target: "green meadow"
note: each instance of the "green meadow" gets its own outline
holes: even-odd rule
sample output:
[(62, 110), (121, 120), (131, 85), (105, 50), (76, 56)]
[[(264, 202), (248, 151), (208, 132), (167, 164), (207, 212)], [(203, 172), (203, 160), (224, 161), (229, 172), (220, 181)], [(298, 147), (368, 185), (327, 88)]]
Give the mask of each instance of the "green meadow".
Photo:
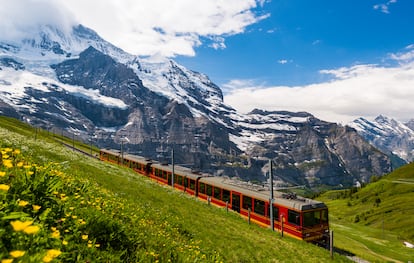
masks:
[(192, 197), (152, 181), (125, 168), (121, 168), (80, 154), (63, 146), (48, 131), (36, 130), (16, 120), (0, 117), (0, 215), (0, 258), (2, 263), (9, 262), (350, 262), (347, 258), (335, 253), (332, 260), (329, 251), (305, 242), (281, 236), (276, 232), (249, 224), (235, 213), (211, 206)]
[(335, 246), (339, 248), (350, 252), (372, 262), (414, 262), (414, 249), (405, 247), (403, 242), (409, 242), (414, 245), (414, 162), (398, 169), (391, 173), (380, 178), (374, 177), (371, 183), (361, 188), (354, 188), (346, 190), (334, 191), (330, 191), (323, 194), (319, 199), (325, 202), (328, 206), (330, 210), (330, 226), (334, 230), (335, 238)]

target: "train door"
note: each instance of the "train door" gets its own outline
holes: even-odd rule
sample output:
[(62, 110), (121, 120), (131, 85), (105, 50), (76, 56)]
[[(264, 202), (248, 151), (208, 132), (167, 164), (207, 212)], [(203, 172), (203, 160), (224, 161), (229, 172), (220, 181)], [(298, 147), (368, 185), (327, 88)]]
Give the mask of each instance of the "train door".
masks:
[(241, 197), (240, 199), (240, 194), (232, 192), (232, 210), (236, 211), (240, 213), (240, 203)]

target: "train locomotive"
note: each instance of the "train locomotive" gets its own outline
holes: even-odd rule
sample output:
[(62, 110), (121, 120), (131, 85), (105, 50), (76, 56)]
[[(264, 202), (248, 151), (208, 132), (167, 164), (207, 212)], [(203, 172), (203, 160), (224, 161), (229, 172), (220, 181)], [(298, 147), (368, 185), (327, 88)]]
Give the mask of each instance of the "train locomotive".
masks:
[[(310, 242), (321, 243), (326, 243), (329, 231), (328, 212), (327, 206), (322, 202), (290, 194), (275, 191), (274, 194), (273, 202), (270, 202), (270, 190), (260, 186), (238, 181), (223, 177), (219, 177), (193, 171), (189, 168), (176, 165), (165, 164), (139, 156), (121, 153), (115, 150), (100, 149), (100, 160), (109, 162), (127, 167), (142, 175), (149, 177), (160, 183), (173, 186), (176, 189), (182, 191), (220, 207), (225, 207), (234, 211), (253, 222), (266, 227), (271, 226), (271, 217), (274, 220), (273, 225), (274, 229), (292, 237)], [(273, 217), (269, 214), (272, 210), (269, 206), (273, 203)]]

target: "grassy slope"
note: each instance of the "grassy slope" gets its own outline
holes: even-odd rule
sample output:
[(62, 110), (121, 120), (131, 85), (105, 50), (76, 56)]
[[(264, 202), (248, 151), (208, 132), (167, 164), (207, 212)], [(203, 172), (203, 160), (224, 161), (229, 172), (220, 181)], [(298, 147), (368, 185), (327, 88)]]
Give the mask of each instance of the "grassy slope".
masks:
[[(225, 262), (331, 262), (328, 251), (307, 243), (288, 238), (282, 238), (277, 234), (254, 225), (249, 225), (237, 215), (208, 205), (193, 198), (153, 182), (124, 169), (82, 156), (59, 145), (51, 140), (48, 134), (40, 132), (36, 134), (34, 130), (27, 126), (16, 121), (0, 117), (0, 144), (6, 144), (16, 148), (21, 148), (24, 153), (32, 156), (33, 160), (40, 163), (50, 161), (65, 163), (65, 173), (70, 174), (74, 177), (87, 179), (94, 185), (111, 194), (122, 201), (125, 205), (122, 216), (125, 222), (136, 222), (128, 226), (132, 232), (139, 233), (136, 242), (145, 242), (143, 249), (165, 255), (169, 253), (168, 249), (183, 246), (164, 244), (165, 242), (184, 243), (187, 250), (194, 251), (197, 262), (205, 262), (214, 261), (214, 257)], [(335, 254), (334, 262), (347, 262), (346, 258)], [(201, 258), (202, 254), (210, 256), (206, 259)], [(200, 257), (196, 255), (201, 252)]]
[(330, 209), (330, 214), (331, 226), (335, 232), (336, 246), (356, 254), (371, 261), (399, 261), (406, 262), (414, 260), (414, 249), (410, 249), (403, 246), (403, 241), (408, 241), (414, 244), (414, 162), (398, 169), (375, 182), (368, 185), (361, 189), (357, 190), (330, 191), (322, 195), (320, 199), (326, 202)]

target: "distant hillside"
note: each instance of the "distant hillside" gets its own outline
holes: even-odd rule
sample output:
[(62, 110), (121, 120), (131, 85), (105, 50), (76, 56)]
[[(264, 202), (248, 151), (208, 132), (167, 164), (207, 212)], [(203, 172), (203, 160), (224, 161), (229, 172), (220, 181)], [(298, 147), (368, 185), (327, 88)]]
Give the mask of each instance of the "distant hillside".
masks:
[(323, 194), (319, 199), (323, 201), (328, 205), (330, 213), (330, 224), (337, 233), (337, 239), (341, 240), (335, 243), (343, 249), (348, 250), (361, 256), (369, 254), (371, 255), (365, 259), (371, 260), (374, 258), (378, 258), (378, 254), (385, 255), (382, 259), (390, 262), (390, 258), (407, 262), (414, 259), (414, 250), (409, 248), (404, 248), (403, 242), (407, 241), (414, 244), (414, 162), (397, 169), (393, 172), (383, 177), (379, 178), (374, 177), (373, 182), (361, 188), (354, 188), (347, 190), (330, 191)]
[(402, 238), (408, 239), (414, 242), (414, 226), (413, 222), (414, 208), (414, 162), (397, 169), (393, 172), (362, 188), (353, 188), (349, 190), (337, 191), (331, 191), (323, 195), (324, 200), (331, 200), (340, 199), (347, 205), (343, 207), (336, 206), (331, 208), (331, 213), (336, 216), (346, 218), (356, 223), (382, 228), (384, 219), (384, 228), (390, 230), (398, 232)]

